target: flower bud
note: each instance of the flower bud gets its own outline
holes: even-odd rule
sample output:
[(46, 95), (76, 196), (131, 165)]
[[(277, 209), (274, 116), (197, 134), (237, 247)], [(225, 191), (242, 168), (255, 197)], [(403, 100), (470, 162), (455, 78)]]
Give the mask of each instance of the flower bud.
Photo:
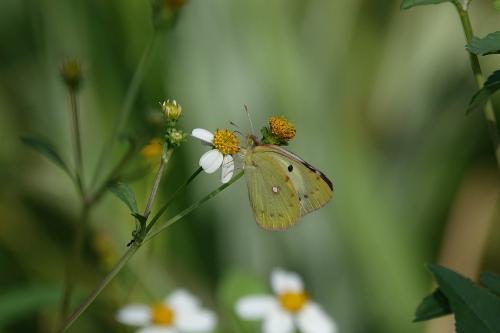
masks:
[(69, 89), (75, 91), (80, 87), (83, 78), (82, 75), (81, 65), (79, 61), (75, 59), (68, 59), (61, 64), (60, 72), (63, 80)]
[(180, 104), (178, 104), (175, 100), (169, 101), (171, 100), (168, 100), (161, 103), (161, 108), (163, 113), (168, 121), (172, 121), (174, 122), (178, 120), (182, 114), (182, 108)]

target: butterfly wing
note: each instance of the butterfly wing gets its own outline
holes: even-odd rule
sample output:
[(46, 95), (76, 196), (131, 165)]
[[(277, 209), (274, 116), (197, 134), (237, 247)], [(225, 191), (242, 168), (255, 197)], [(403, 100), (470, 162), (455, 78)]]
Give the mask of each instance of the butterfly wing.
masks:
[(280, 163), (271, 154), (254, 153), (254, 149), (250, 148), (247, 152), (245, 160), (245, 174), (251, 206), (258, 225), (265, 229), (272, 230), (284, 230), (295, 224), (300, 216), (300, 210), (297, 191), (294, 188), (283, 169)]
[(287, 183), (291, 183), (298, 196), (296, 200), (299, 200), (300, 215), (303, 216), (324, 206), (332, 197), (334, 189), (332, 182), (320, 171), (296, 155), (278, 146), (272, 145), (262, 145), (254, 147), (254, 158), (258, 158), (263, 155), (268, 156), (274, 162), (280, 166), (280, 173), (285, 175)]

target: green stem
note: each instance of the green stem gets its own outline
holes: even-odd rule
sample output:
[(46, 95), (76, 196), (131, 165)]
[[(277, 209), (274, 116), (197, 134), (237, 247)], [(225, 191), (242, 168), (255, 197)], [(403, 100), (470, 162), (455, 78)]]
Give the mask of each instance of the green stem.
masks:
[(81, 142), (80, 125), (76, 90), (72, 88), (69, 88), (69, 96), (71, 113), (73, 134), (75, 161), (77, 187), (82, 197), (83, 197), (85, 192), (84, 188), (83, 169), (82, 146)]
[(143, 216), (146, 220), (150, 215), (153, 203), (158, 191), (159, 185), (161, 180), (161, 176), (164, 171), (166, 163), (167, 164), (171, 157), (173, 152), (173, 148), (168, 148), (164, 155), (161, 159), (160, 163), (155, 179), (152, 190), (151, 190), (143, 215)]
[(203, 169), (200, 166), (189, 178), (186, 182), (177, 189), (172, 196), (159, 210), (152, 219), (148, 225), (146, 230), (146, 234), (147, 234), (162, 215), (167, 210), (170, 205), (175, 199), (179, 193), (187, 187), (199, 174)]
[(68, 330), (72, 325), (79, 317), (93, 302), (109, 283), (119, 272), (139, 248), (139, 245), (133, 243), (110, 272), (106, 275), (85, 300), (72, 314), (70, 317), (68, 317), (57, 332), (62, 333)]
[(91, 187), (95, 186), (102, 169), (106, 163), (113, 150), (114, 146), (123, 127), (131, 112), (135, 100), (137, 96), (146, 71), (153, 57), (156, 47), (159, 34), (155, 33), (149, 42), (144, 51), (130, 83), (128, 87), (121, 111), (118, 115), (110, 137), (106, 144), (104, 146), (99, 157), (91, 182)]
[[(202, 204), (216, 196), (216, 195), (235, 182), (244, 174), (240, 172), (229, 182), (221, 186), (217, 189), (213, 191), (203, 198), (172, 218), (170, 219), (150, 236), (145, 238), (143, 242), (134, 242), (113, 268), (103, 279), (86, 299), (78, 308), (63, 324), (57, 332), (59, 333), (63, 333), (72, 326), (72, 325), (112, 280), (142, 245), (147, 241), (154, 237), (160, 232), (187, 215)], [(175, 193), (177, 193), (184, 188), (202, 171), (198, 168), (193, 174), (186, 183), (179, 188)], [(165, 210), (162, 210), (156, 214), (153, 220), (157, 220)], [(169, 202), (162, 207), (168, 206), (168, 203), (172, 202), (172, 198)]]
[(88, 221), (90, 211), (90, 207), (84, 204), (80, 218), (76, 227), (75, 237), (72, 254), (68, 256), (68, 260), (66, 264), (66, 272), (63, 295), (61, 301), (61, 322), (67, 317), (71, 303), (72, 294), (76, 283), (75, 274), (79, 269), (80, 255), (81, 254), (84, 242), (85, 229)]
[[(500, 139), (498, 131), (498, 125), (494, 109), (490, 99), (484, 106), (483, 113), (486, 120), (489, 134), (494, 147), (497, 166), (500, 170)], [(462, 6), (458, 0), (454, 0), (453, 3), (459, 15), (467, 43), (470, 43), (474, 35), (467, 8), (468, 8), (469, 1), (466, 2), (465, 6)], [(484, 78), (479, 61), (478, 56), (472, 53), (469, 53), (471, 67), (478, 90), (482, 88), (484, 84)]]
[(218, 194), (228, 187), (241, 178), (244, 173), (243, 171), (232, 178), (230, 182), (222, 185), (218, 188), (210, 193), (206, 196), (198, 201), (194, 203), (189, 207), (185, 209), (175, 216), (171, 218), (163, 225), (158, 228), (145, 238), (143, 242), (147, 242), (167, 228), (187, 215), (207, 201), (213, 198)]

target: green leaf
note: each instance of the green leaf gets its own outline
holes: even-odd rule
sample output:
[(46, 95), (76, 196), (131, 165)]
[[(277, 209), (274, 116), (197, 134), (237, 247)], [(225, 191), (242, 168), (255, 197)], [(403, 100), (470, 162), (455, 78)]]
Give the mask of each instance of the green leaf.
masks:
[(492, 0), (493, 5), (496, 10), (500, 10), (500, 0)]
[(483, 87), (473, 95), (470, 102), (466, 112), (467, 114), (476, 109), (484, 106), (488, 100), (494, 93), (500, 89), (500, 69), (491, 74), (488, 78)]
[(42, 309), (47, 309), (47, 306), (57, 304), (61, 294), (61, 287), (45, 286), (39, 285), (37, 286), (30, 286), (20, 287), (3, 292), (0, 296), (0, 329), (13, 322), (20, 319), (27, 318), (31, 315)]
[(60, 156), (52, 144), (45, 140), (40, 138), (30, 137), (21, 137), (21, 141), (28, 146), (44, 156), (53, 162), (61, 168), (73, 179), (73, 175), (67, 165)]
[(480, 282), (492, 292), (500, 296), (500, 276), (489, 272), (485, 272), (480, 275)]
[(418, 307), (415, 313), (415, 317), (414, 322), (418, 322), (428, 320), (442, 316), (452, 313), (452, 311), (448, 300), (438, 287), (434, 292), (424, 298)]
[(467, 50), (472, 53), (478, 55), (483, 55), (496, 54), (500, 53), (500, 31), (496, 31), (487, 35), (483, 38), (474, 37), (471, 41), (466, 47)]
[(138, 214), (138, 208), (134, 192), (128, 184), (121, 182), (113, 182), (108, 185), (109, 190), (123, 202), (124, 202), (133, 213)]
[(500, 333), (500, 327), (500, 298), (489, 291), (476, 285), (470, 280), (447, 268), (437, 265), (430, 265), (429, 268), (434, 275), (438, 283), (440, 289), (448, 299), (455, 316), (456, 327), (457, 333)]
[(436, 4), (447, 2), (449, 2), (452, 0), (403, 0), (402, 4), (401, 5), (401, 9), (407, 9), (411, 8), (415, 6), (425, 5)]

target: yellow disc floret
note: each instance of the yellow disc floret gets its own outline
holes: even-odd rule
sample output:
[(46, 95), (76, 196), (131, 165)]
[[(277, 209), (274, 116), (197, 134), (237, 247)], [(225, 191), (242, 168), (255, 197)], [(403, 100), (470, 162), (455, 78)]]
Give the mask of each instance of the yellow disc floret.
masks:
[(274, 116), (269, 119), (269, 129), (271, 134), (284, 141), (288, 141), (294, 138), (296, 134), (296, 130), (294, 125), (285, 118), (280, 116)]
[(279, 300), (282, 307), (286, 310), (290, 312), (296, 312), (300, 310), (308, 300), (308, 295), (304, 292), (285, 292), (279, 295)]
[(230, 155), (238, 153), (240, 149), (240, 143), (238, 139), (234, 133), (226, 129), (221, 130), (217, 129), (214, 134), (213, 142), (213, 146), (223, 154), (226, 155)]
[(173, 323), (174, 317), (174, 311), (168, 306), (164, 304), (156, 304), (158, 305), (154, 305), (151, 309), (151, 319), (154, 324), (158, 325), (169, 326)]

